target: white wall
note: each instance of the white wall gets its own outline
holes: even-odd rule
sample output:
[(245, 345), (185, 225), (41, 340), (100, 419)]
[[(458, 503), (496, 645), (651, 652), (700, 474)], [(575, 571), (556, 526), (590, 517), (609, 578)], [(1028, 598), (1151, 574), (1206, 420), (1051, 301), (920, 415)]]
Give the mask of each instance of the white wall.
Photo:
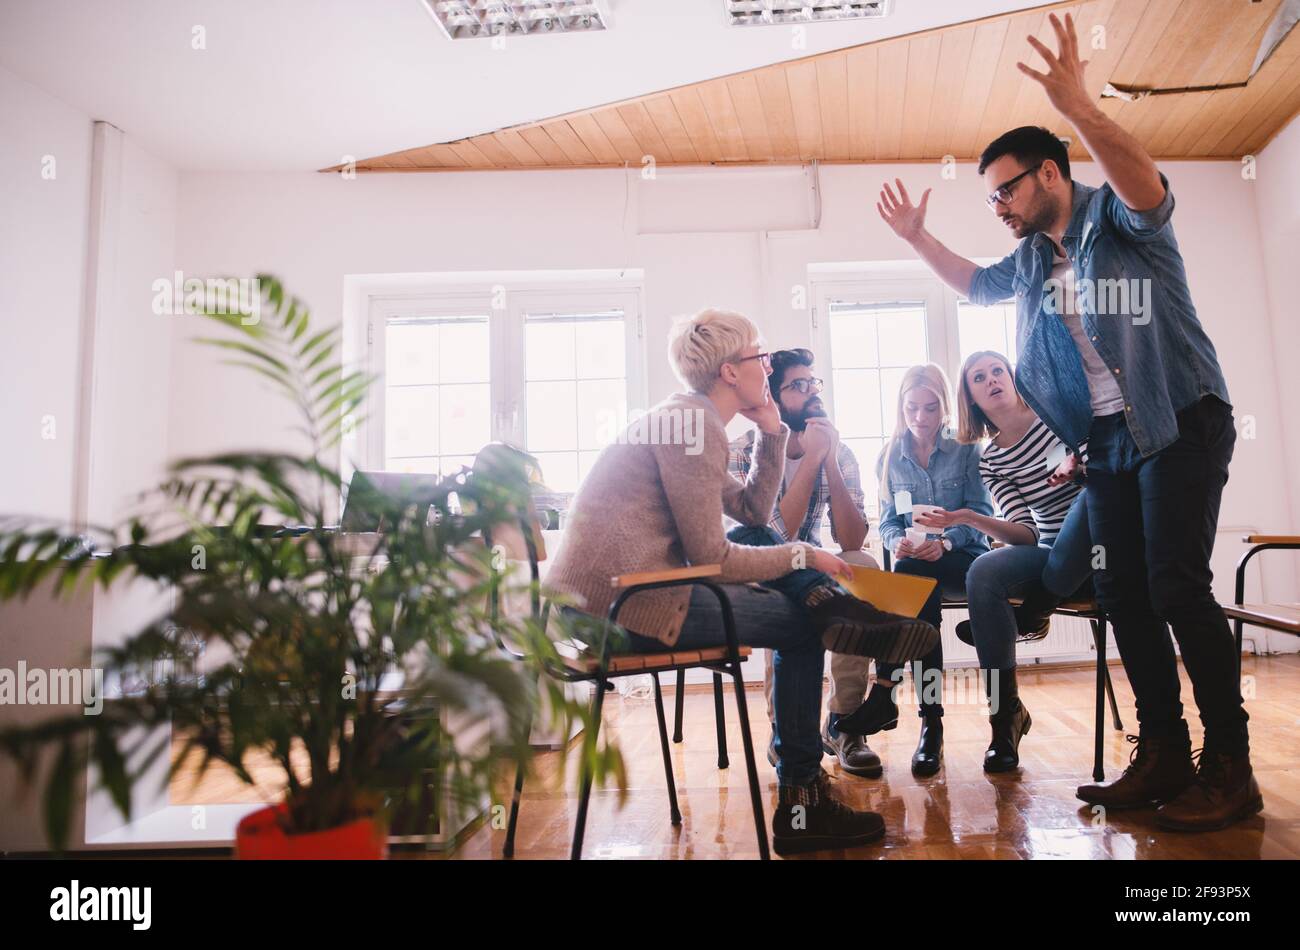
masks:
[[(1300, 120), (1298, 116), (1258, 156), (1255, 186), (1260, 230), (1260, 247), (1265, 266), (1269, 317), (1268, 332), (1271, 343), (1282, 411), (1283, 438), (1282, 455), (1290, 493), (1290, 519), (1282, 528), (1288, 533), (1300, 535), (1300, 411), (1300, 373), (1296, 370), (1300, 355), (1300, 315), (1297, 311), (1296, 266), (1300, 253), (1300, 154)], [(1264, 557), (1291, 558), (1300, 579), (1300, 558), (1286, 554), (1265, 554)]]
[[(116, 150), (103, 184), (104, 227), (98, 241), (92, 238), (93, 119), (0, 69), (0, 379), (0, 514), (47, 518), (66, 525), (83, 509), (92, 523), (113, 524), (140, 492), (157, 483), (166, 458), (171, 346), (171, 327), (151, 312), (152, 280), (171, 274), (175, 243), (177, 173), (119, 131), (107, 130)], [(83, 593), (71, 600), (34, 596), (29, 602), (0, 604), (0, 668), (14, 670), (20, 661), (43, 669), (85, 666), (93, 649), (118, 642), (158, 614), (157, 592), (147, 603), (133, 587), (110, 595)], [(39, 848), (44, 842), (37, 795), (13, 800), (20, 785), (13, 764), (0, 760), (0, 849)], [(86, 332), (88, 273), (98, 264), (103, 281), (92, 335)], [(61, 710), (0, 706), (2, 724), (34, 721)], [(76, 808), (73, 845), (80, 845), (81, 810)], [(42, 438), (46, 416), (53, 416), (53, 439)], [(53, 157), (53, 177), (42, 177), (47, 155)], [(82, 391), (89, 392), (89, 413), (81, 415)], [(76, 450), (84, 436), (86, 452)]]
[[(0, 247), (0, 440), (7, 462), (0, 469), (0, 514), (46, 517), (65, 522), (74, 517), (79, 429), (89, 421), (89, 479), (85, 507), (92, 522), (112, 523), (138, 492), (156, 482), (165, 460), (171, 343), (170, 326), (150, 311), (152, 280), (171, 273), (175, 242), (177, 173), (125, 135), (105, 197), (113, 209), (99, 247), (89, 247), (93, 119), (5, 71), (0, 72), (0, 205), (4, 210)], [(79, 394), (89, 382), (81, 377), (88, 270), (92, 255), (104, 255), (108, 277), (90, 364), (95, 368), (90, 420), (79, 419)]]
[[(636, 234), (637, 201), (654, 200), (654, 183), (639, 183), (619, 171), (506, 172), (342, 177), (316, 174), (181, 174), (177, 263), (187, 274), (275, 272), (327, 322), (341, 319), (344, 275), (353, 273), (638, 267), (644, 269), (650, 395), (655, 400), (677, 388), (661, 349), (671, 316), (714, 303), (752, 314), (774, 346), (805, 345), (812, 341), (808, 314), (791, 308), (791, 287), (806, 282), (810, 262), (902, 259), (910, 252), (879, 221), (874, 206), (880, 181), (902, 176), (917, 193), (931, 185), (930, 228), (959, 252), (972, 257), (1002, 256), (1013, 243), (982, 201), (983, 191), (972, 165), (960, 165), (956, 181), (942, 181), (939, 165), (837, 166), (822, 168), (823, 215), (820, 230), (776, 233)], [(1179, 205), (1175, 220), (1200, 315), (1217, 346), (1238, 417), (1254, 416), (1257, 438), (1239, 440), (1220, 520), (1225, 529), (1216, 562), (1221, 597), (1231, 595), (1230, 567), (1245, 529), (1291, 530), (1299, 470), (1283, 449), (1283, 419), (1255, 201), (1258, 182), (1245, 181), (1233, 163), (1179, 163), (1166, 166)], [(177, 333), (169, 445), (173, 454), (291, 441), (285, 409), (264, 387), (216, 365), (212, 354), (185, 343), (183, 331)], [(1282, 559), (1266, 565), (1268, 597), (1295, 599), (1296, 572)], [(1096, 169), (1083, 164), (1076, 170), (1079, 180), (1097, 184)]]
[[(25, 514), (64, 520), (72, 518), (78, 382), (78, 345), (83, 299), (92, 124), (86, 116), (0, 68), (0, 257), (0, 440), (7, 462), (0, 466), (0, 514)], [(53, 178), (42, 177), (47, 155), (53, 158)]]
[(92, 436), (88, 510), (92, 522), (112, 524), (133, 508), (136, 494), (159, 483), (167, 461), (168, 402), (171, 389), (171, 318), (153, 314), (153, 282), (160, 277), (171, 279), (176, 237), (177, 173), (126, 135), (122, 145), (120, 175), (115, 186), (117, 207), (111, 234), (105, 237), (104, 253), (112, 256), (111, 281), (97, 328), (95, 347), (95, 388), (92, 398)]

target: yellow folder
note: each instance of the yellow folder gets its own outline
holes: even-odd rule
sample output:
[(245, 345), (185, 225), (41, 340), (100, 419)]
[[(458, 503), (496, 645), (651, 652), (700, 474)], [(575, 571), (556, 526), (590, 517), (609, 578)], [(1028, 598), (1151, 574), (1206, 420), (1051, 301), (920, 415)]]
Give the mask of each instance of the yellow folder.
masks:
[(903, 616), (916, 617), (938, 583), (936, 579), (905, 574), (894, 573), (850, 564), (854, 580), (843, 584), (856, 598), (870, 603), (878, 609)]

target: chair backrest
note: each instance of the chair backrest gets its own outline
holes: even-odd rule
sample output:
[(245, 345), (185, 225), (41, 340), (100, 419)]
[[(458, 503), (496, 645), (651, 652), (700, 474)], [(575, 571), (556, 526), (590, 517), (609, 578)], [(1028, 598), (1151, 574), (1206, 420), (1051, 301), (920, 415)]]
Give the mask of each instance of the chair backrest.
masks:
[[(540, 578), (539, 563), (547, 558), (545, 543), (533, 496), (533, 489), (542, 484), (540, 466), (532, 456), (506, 443), (494, 442), (486, 445), (478, 452), (471, 467), (471, 475), (488, 479), (503, 479), (518, 483), (521, 477), (529, 489), (529, 495), (517, 521), (500, 523), (485, 531), (484, 542), (491, 549), (500, 549), (506, 559), (528, 563), (532, 589), (530, 597), (533, 618), (545, 624), (549, 610), (543, 606), (538, 585)], [(490, 597), (489, 608), (495, 618), (499, 609), (499, 592), (494, 589)], [(500, 646), (510, 652), (497, 638)]]
[(505, 478), (516, 482), (521, 478), (529, 488), (529, 496), (525, 510), (521, 512), (517, 522), (499, 524), (492, 528), (491, 544), (503, 547), (506, 558), (519, 561), (529, 561), (535, 571), (537, 563), (547, 559), (544, 537), (532, 495), (532, 489), (540, 484), (540, 467), (532, 456), (506, 443), (494, 442), (486, 445), (478, 452), (471, 467), (472, 475), (481, 478)]

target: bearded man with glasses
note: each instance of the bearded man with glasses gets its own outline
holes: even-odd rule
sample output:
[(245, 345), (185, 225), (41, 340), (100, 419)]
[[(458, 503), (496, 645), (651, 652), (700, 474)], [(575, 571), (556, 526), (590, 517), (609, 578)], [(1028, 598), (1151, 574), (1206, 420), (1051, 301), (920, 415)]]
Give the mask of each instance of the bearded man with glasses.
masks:
[[(823, 380), (813, 374), (814, 355), (809, 349), (797, 348), (770, 353), (771, 372), (768, 381), (773, 400), (790, 432), (786, 447), (785, 471), (769, 526), (785, 542), (800, 541), (820, 547), (823, 519), (829, 516), (830, 529), (845, 561), (875, 568), (879, 565), (862, 550), (868, 528), (858, 462), (852, 450), (841, 442), (822, 401)], [(868, 686), (869, 658), (833, 653), (830, 662), (832, 690), (828, 702), (829, 714), (822, 727), (823, 751), (836, 757), (843, 772), (872, 778), (882, 774), (882, 760), (868, 746), (863, 736), (842, 734), (836, 728), (837, 720), (860, 707)], [(748, 477), (754, 453), (755, 434), (753, 430), (731, 443), (730, 470), (741, 481)], [(761, 544), (763, 528), (738, 526), (728, 536), (734, 543)], [(771, 660), (769, 655), (765, 677), (771, 721)]]

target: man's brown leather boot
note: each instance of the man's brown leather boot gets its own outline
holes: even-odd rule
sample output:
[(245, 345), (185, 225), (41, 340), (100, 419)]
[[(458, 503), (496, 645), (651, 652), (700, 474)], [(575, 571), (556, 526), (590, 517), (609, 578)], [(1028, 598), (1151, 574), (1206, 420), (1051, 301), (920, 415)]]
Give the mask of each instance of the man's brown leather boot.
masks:
[(1208, 743), (1200, 753), (1195, 782), (1176, 798), (1168, 802), (1157, 811), (1157, 824), (1162, 828), (1191, 831), (1219, 829), (1259, 812), (1263, 807), (1262, 794), (1253, 774), (1247, 747), (1236, 751), (1224, 751)]
[(1186, 723), (1180, 721), (1176, 729), (1162, 736), (1127, 736), (1128, 741), (1136, 743), (1128, 766), (1120, 777), (1111, 783), (1079, 786), (1076, 793), (1078, 798), (1090, 804), (1117, 809), (1143, 807), (1154, 803), (1172, 801), (1192, 785), (1196, 778)]

